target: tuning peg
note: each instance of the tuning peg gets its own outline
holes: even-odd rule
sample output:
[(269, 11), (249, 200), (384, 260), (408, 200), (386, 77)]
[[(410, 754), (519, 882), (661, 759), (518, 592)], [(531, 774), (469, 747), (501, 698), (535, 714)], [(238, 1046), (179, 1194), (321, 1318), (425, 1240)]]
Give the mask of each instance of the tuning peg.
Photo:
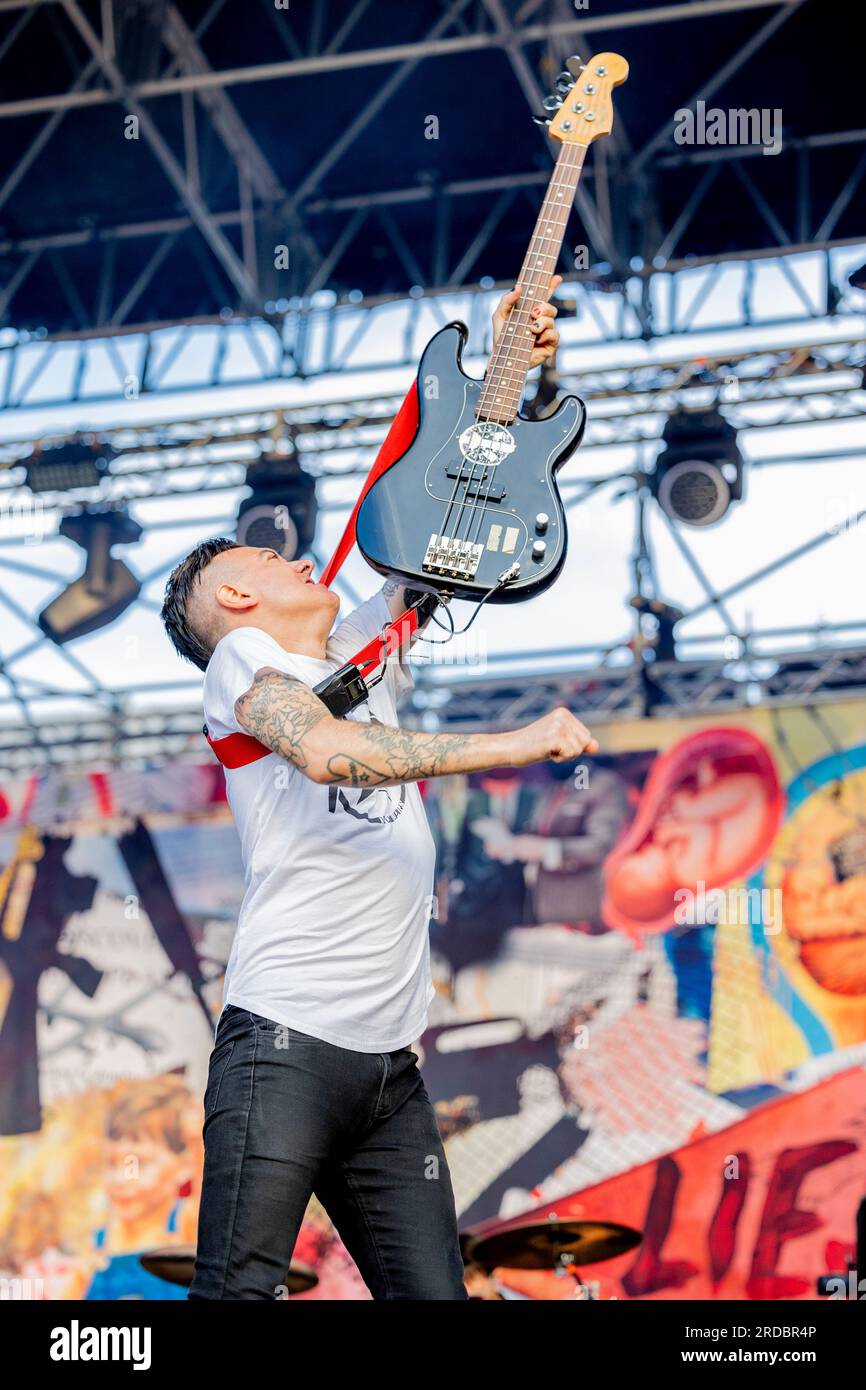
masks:
[(543, 104), (545, 110), (553, 112), (557, 110), (562, 104), (562, 98), (554, 95), (550, 95), (544, 99)]
[(576, 79), (579, 72), (583, 71), (585, 66), (582, 62), (580, 55), (572, 55), (567, 60), (566, 65)]
[(558, 76), (555, 83), (557, 91), (564, 97), (570, 91), (576, 80), (569, 72), (563, 71)]
[(550, 123), (550, 117), (542, 115), (533, 115), (532, 118), (533, 122), (540, 126), (547, 127)]

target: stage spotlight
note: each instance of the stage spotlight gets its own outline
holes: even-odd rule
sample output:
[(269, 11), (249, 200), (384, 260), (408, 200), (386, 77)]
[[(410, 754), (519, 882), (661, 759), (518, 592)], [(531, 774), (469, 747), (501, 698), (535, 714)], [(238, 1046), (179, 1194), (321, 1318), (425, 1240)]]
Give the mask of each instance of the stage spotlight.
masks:
[(135, 543), (142, 534), (141, 527), (122, 509), (90, 509), (64, 517), (58, 532), (74, 541), (86, 551), (85, 572), (47, 606), (38, 619), (38, 625), (49, 638), (61, 645), (109, 624), (130, 606), (140, 592), (140, 582), (123, 561), (112, 557), (112, 545)]
[(247, 467), (246, 479), (252, 494), (239, 505), (236, 538), (241, 545), (273, 548), (287, 560), (304, 555), (312, 545), (317, 519), (316, 487), (314, 479), (301, 469), (297, 454), (293, 450), (285, 455), (267, 455)]
[(866, 262), (850, 272), (848, 276), (848, 282), (852, 288), (863, 291), (866, 290)]
[(88, 436), (79, 436), (54, 446), (38, 447), (22, 461), (26, 470), (26, 484), (33, 493), (67, 491), (77, 488), (97, 486), (107, 471), (110, 462), (115, 456), (115, 450), (107, 443)]
[(725, 515), (732, 501), (741, 499), (743, 494), (743, 460), (737, 445), (737, 432), (717, 410), (708, 409), (694, 412), (678, 411), (669, 417), (662, 436), (664, 447), (657, 459), (650, 485), (663, 511), (674, 521), (697, 527), (712, 525)]

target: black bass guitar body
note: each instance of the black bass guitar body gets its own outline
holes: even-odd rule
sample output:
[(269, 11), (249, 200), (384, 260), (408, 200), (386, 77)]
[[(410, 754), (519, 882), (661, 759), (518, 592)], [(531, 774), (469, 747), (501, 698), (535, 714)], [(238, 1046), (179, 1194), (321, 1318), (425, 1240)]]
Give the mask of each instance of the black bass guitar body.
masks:
[(395, 576), (411, 586), (474, 601), (513, 602), (531, 598), (553, 583), (565, 561), (567, 541), (565, 516), (556, 481), (557, 471), (580, 444), (585, 424), (585, 405), (576, 397), (565, 397), (553, 415), (536, 422), (518, 416), (506, 425), (476, 418), (483, 384), (465, 375), (460, 362), (468, 332), (464, 324), (455, 321), (438, 332), (425, 349), (418, 371), (419, 426), (411, 446), (370, 488), (359, 509), (356, 530), (359, 549), (370, 565), (384, 575)]

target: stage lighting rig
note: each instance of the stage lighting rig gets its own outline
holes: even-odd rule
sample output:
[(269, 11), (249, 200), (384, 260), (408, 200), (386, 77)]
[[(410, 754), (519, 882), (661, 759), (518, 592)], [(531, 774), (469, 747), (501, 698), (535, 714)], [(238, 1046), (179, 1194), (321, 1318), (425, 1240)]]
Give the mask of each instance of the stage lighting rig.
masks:
[(650, 487), (662, 510), (674, 521), (697, 527), (709, 526), (722, 519), (732, 502), (742, 499), (744, 464), (737, 443), (737, 431), (715, 408), (697, 411), (679, 410), (669, 417), (662, 434), (663, 448), (656, 461), (655, 471), (649, 478)]
[(25, 482), (33, 493), (51, 493), (98, 486), (108, 470), (111, 461), (116, 455), (115, 451), (107, 442), (88, 436), (76, 436), (58, 444), (46, 446), (40, 445), (29, 455), (21, 460), (26, 470)]
[(123, 508), (86, 508), (79, 512), (65, 516), (60, 523), (59, 534), (72, 540), (84, 549), (86, 556), (84, 572), (44, 609), (38, 619), (38, 625), (49, 638), (60, 645), (108, 625), (131, 605), (140, 592), (140, 582), (124, 563), (110, 554), (114, 544), (131, 544), (139, 540), (142, 530)]
[(289, 440), (291, 447), (286, 454), (270, 453), (246, 467), (246, 480), (252, 494), (240, 502), (235, 539), (242, 545), (273, 548), (287, 560), (303, 556), (310, 548), (314, 538), (317, 516), (316, 486), (314, 478), (303, 470), (293, 445)]

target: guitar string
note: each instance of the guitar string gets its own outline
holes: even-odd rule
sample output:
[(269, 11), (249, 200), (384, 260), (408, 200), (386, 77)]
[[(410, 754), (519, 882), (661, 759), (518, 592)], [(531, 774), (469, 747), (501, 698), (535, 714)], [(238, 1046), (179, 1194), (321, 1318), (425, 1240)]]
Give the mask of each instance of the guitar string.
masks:
[[(554, 265), (547, 271), (548, 289), (549, 294), (549, 278), (554, 273), (564, 238), (583, 161), (581, 157), (570, 167), (565, 152), (569, 147), (565, 145), (562, 160), (567, 176), (565, 186), (569, 193), (569, 198), (562, 198), (556, 212), (563, 217), (558, 237), (550, 237), (534, 230), (525, 259), (525, 265), (535, 258), (536, 270), (542, 254), (545, 260), (552, 259)], [(478, 545), (480, 539), (485, 515), (496, 471), (491, 465), (483, 499), (479, 482), (475, 509), (477, 514), (473, 533), (471, 515), (467, 530), (466, 542)], [(552, 210), (548, 217), (544, 215), (551, 194), (556, 188), (561, 161), (557, 160), (557, 166), (547, 192), (535, 228), (545, 226), (549, 232), (552, 226), (558, 226), (559, 216), (554, 216)], [(527, 365), (518, 377), (519, 384), (515, 410), (519, 407), (519, 402), (525, 383), (526, 373), (531, 364), (531, 358), (535, 342), (527, 345), (529, 350)], [(553, 242), (555, 250), (546, 252), (535, 251), (534, 246), (536, 240)], [(537, 296), (543, 303), (542, 293), (529, 295), (525, 291), (521, 297), (526, 305), (531, 305)], [(577, 175), (572, 186), (571, 172)], [(522, 274), (519, 284), (523, 285), (524, 278)], [(493, 373), (488, 372), (488, 382)], [(504, 365), (510, 365), (507, 357)], [(500, 371), (500, 381), (503, 375)]]
[[(555, 266), (563, 242), (585, 154), (584, 146), (564, 146), (549, 184), (524, 262), (527, 273), (521, 280), (523, 294), (509, 316), (509, 323), (514, 329), (530, 327), (530, 308), (537, 296), (544, 300), (549, 288), (550, 270), (545, 270), (546, 279), (537, 273), (538, 265), (531, 265), (531, 261), (552, 259)], [(477, 417), (480, 423), (508, 423), (504, 421), (485, 420), (480, 414), (487, 400), (493, 404), (503, 403), (493, 394), (493, 381), (509, 379), (515, 387), (520, 381), (520, 392), (529, 366), (523, 372), (502, 370), (507, 364), (506, 354), (514, 351), (514, 339), (506, 331), (501, 335), (489, 359), (487, 376), (478, 406)], [(538, 240), (553, 240), (556, 244), (556, 253), (536, 249)], [(560, 235), (549, 237), (538, 233), (540, 225), (556, 225)], [(570, 157), (571, 148), (580, 152), (573, 162)], [(539, 281), (537, 295), (528, 294)], [(508, 411), (497, 410), (494, 414), (502, 414)], [(525, 351), (518, 345), (517, 354)], [(549, 205), (548, 215), (541, 217)], [(526, 356), (531, 357), (532, 347)]]
[[(580, 155), (572, 162), (568, 153), (571, 147), (564, 146), (548, 187), (525, 257), (519, 280), (523, 291), (520, 306), (516, 305), (508, 317), (512, 332), (529, 327), (532, 305), (536, 299), (544, 301), (564, 237), (585, 152), (582, 146)], [(482, 469), (474, 503), (469, 500), (475, 467), (472, 462), (454, 530), (454, 538), (466, 544), (478, 544), (496, 468)], [(522, 372), (510, 374), (518, 385), (514, 414), (517, 409), (534, 347), (534, 341), (515, 349), (514, 340), (506, 341), (507, 327), (491, 355), (485, 387), (482, 391), (475, 419), (479, 420), (486, 392), (503, 388), (494, 384), (494, 375), (501, 384), (505, 375), (500, 360), (503, 353), (516, 352), (527, 360)], [(541, 260), (553, 261), (553, 267), (544, 267), (544, 281), (535, 290)], [(548, 240), (555, 241), (556, 251), (542, 251), (536, 244)], [(541, 228), (549, 229), (555, 225), (560, 233), (557, 238), (546, 236)], [(484, 496), (481, 496), (481, 485), (485, 480), (485, 471), (489, 471)], [(464, 514), (466, 518), (466, 536), (460, 535)], [(505, 413), (511, 421), (514, 416), (507, 411), (496, 411), (500, 415)], [(504, 366), (511, 366), (506, 356)], [(522, 273), (529, 266), (528, 274)]]
[[(524, 261), (524, 268), (531, 267), (529, 262), (552, 258), (555, 266), (564, 237), (586, 151), (585, 147), (565, 145), (562, 151), (551, 180)], [(487, 376), (479, 405), (478, 419), (486, 398), (493, 396), (490, 388), (495, 377), (502, 379), (509, 377), (515, 385), (524, 380), (527, 368), (522, 372), (503, 372), (505, 354), (514, 350), (513, 340), (504, 332), (494, 349), (488, 364)], [(529, 326), (529, 310), (536, 296), (526, 293), (539, 280), (538, 295), (546, 299), (551, 271), (546, 271), (546, 284), (543, 275), (537, 275), (537, 265), (530, 268), (525, 279), (533, 284), (524, 284), (520, 302), (513, 309), (509, 319), (516, 332), (518, 326), (525, 328)], [(535, 246), (539, 240), (552, 240), (556, 245), (556, 252), (543, 252)], [(542, 225), (557, 225), (559, 236), (548, 237), (537, 230)], [(572, 149), (579, 151), (577, 157), (572, 161), (569, 154)], [(549, 202), (551, 208), (547, 216), (542, 216)], [(492, 397), (493, 404), (499, 404), (498, 398)], [(569, 198), (563, 196), (568, 191)]]
[[(563, 241), (585, 152), (584, 146), (576, 146), (581, 153), (571, 162), (569, 153), (572, 146), (563, 146), (548, 186), (518, 281), (522, 288), (521, 303), (514, 306), (509, 322), (489, 360), (487, 377), (475, 415), (477, 423), (494, 423), (480, 417), (486, 394), (503, 388), (492, 379), (503, 382), (502, 353), (514, 353), (514, 339), (507, 339), (507, 333), (530, 327), (531, 307), (535, 299), (544, 299)], [(490, 466), (484, 498), (481, 498), (481, 485), (485, 480), (485, 469), (478, 480), (477, 503), (470, 500), (471, 484), (474, 480), (474, 462), (467, 477), (466, 490), (460, 504), (454, 538), (463, 539), (463, 543), (478, 543), (495, 471)], [(518, 383), (518, 404), (535, 344), (525, 343), (523, 349), (517, 348), (517, 353), (528, 358), (522, 374), (509, 373)], [(545, 268), (544, 289), (540, 281), (536, 290), (539, 263), (542, 259), (553, 261), (553, 268)], [(536, 244), (548, 240), (556, 243), (556, 252), (545, 252)], [(540, 228), (559, 227), (559, 237), (547, 236)], [(467, 519), (466, 537), (459, 537), (464, 515)], [(455, 500), (452, 496), (445, 521), (446, 525)], [(473, 521), (475, 519), (475, 536), (473, 542)], [(505, 367), (511, 366), (506, 356)], [(562, 197), (566, 189), (570, 197)], [(460, 466), (459, 480), (464, 471)], [(529, 266), (527, 274), (522, 271)]]
[[(486, 381), (481, 393), (476, 414), (477, 423), (504, 423), (481, 418), (485, 397), (492, 390), (501, 390), (507, 376), (518, 386), (514, 411), (516, 415), (535, 343), (515, 347), (514, 338), (508, 335), (529, 327), (532, 306), (536, 300), (544, 302), (562, 245), (585, 155), (585, 147), (564, 145), (550, 181), (525, 257), (519, 281), (522, 288), (521, 302), (513, 308), (504, 331), (490, 358)], [(478, 544), (495, 476), (495, 467), (482, 468), (481, 478), (475, 479), (475, 465), (471, 462), (464, 495), (459, 507), (453, 539), (462, 540), (464, 544)], [(515, 352), (528, 360), (522, 372), (503, 372), (502, 355)], [(443, 521), (441, 534), (445, 534), (462, 477), (462, 459), (457, 481)], [(544, 267), (544, 283), (535, 289), (541, 260), (554, 262), (552, 268)], [(556, 250), (544, 252), (537, 242), (554, 241)], [(470, 502), (472, 481), (477, 481), (476, 502)], [(559, 236), (544, 235), (543, 227), (549, 232), (552, 226), (558, 228)], [(465, 513), (467, 518), (466, 535), (461, 538), (460, 531)], [(572, 147), (579, 152), (576, 159), (569, 158)], [(510, 367), (510, 360), (506, 357), (503, 366)], [(483, 497), (480, 486), (487, 481)]]

